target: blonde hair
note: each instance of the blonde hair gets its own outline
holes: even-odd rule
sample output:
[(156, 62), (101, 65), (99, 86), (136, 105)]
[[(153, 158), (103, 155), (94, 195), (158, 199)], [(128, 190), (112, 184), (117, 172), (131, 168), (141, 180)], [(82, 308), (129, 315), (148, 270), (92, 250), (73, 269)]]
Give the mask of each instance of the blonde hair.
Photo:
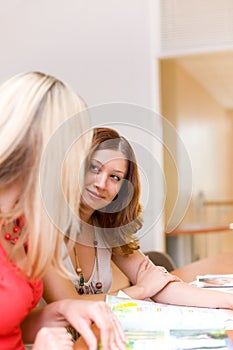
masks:
[[(53, 265), (60, 271), (64, 271), (62, 262), (61, 241), (64, 237), (61, 232), (65, 235), (68, 231), (70, 238), (74, 237), (79, 228), (79, 221), (76, 214), (79, 212), (80, 186), (82, 186), (84, 170), (82, 164), (87, 155), (91, 142), (92, 136), (90, 118), (86, 109), (85, 102), (68, 86), (54, 77), (38, 72), (29, 72), (15, 76), (4, 83), (0, 88), (0, 186), (18, 181), (22, 186), (22, 195), (14, 208), (5, 218), (10, 221), (21, 215), (25, 215), (26, 221), (24, 232), (16, 246), (19, 247), (27, 242), (27, 260), (22, 270), (31, 278), (36, 279), (42, 277), (49, 265)], [(61, 190), (57, 191), (60, 183)], [(4, 214), (0, 213), (1, 218)]]

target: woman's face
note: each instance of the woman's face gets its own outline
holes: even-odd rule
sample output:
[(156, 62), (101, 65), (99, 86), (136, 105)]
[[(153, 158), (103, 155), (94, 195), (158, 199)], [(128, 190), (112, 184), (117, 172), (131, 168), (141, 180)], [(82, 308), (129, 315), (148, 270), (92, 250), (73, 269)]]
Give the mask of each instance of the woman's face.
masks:
[(124, 179), (127, 173), (128, 167), (128, 162), (123, 153), (119, 151), (111, 150), (105, 149), (107, 150), (99, 150), (93, 153), (92, 157), (91, 157), (89, 169), (87, 169), (84, 182), (84, 190), (82, 194), (82, 201), (84, 205), (96, 210), (100, 209), (104, 207), (110, 203), (115, 197), (118, 193), (122, 185)]

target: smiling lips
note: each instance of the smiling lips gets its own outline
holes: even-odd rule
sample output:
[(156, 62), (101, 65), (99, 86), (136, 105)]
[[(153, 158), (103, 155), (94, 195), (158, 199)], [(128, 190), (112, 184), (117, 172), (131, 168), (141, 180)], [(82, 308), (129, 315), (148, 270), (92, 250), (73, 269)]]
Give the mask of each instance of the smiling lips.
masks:
[(95, 192), (92, 191), (88, 189), (86, 189), (86, 190), (90, 196), (98, 199), (104, 199), (104, 197)]

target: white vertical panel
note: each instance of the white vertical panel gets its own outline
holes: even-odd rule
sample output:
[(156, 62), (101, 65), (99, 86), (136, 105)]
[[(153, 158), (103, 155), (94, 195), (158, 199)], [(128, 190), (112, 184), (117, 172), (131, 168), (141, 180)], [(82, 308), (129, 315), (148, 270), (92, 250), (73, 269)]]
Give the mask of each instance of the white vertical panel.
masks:
[(161, 10), (161, 56), (177, 55), (182, 54), (218, 50), (232, 48), (233, 44), (233, 0), (160, 0)]

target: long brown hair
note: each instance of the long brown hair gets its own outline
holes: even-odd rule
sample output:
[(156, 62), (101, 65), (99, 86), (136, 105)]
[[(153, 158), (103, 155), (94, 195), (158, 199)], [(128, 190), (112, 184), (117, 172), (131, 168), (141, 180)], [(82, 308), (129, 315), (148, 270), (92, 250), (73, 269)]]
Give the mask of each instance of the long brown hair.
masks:
[(140, 181), (140, 177), (136, 159), (134, 152), (128, 141), (115, 130), (108, 128), (95, 128), (94, 131), (91, 149), (87, 162), (87, 167), (94, 152), (107, 149), (120, 151), (126, 158), (128, 162), (128, 170), (119, 192), (114, 200), (103, 209), (99, 210), (95, 210), (92, 216), (93, 221), (103, 230), (106, 240), (111, 242), (110, 244), (114, 247), (113, 251), (125, 254), (131, 254), (134, 250), (139, 248), (137, 239), (135, 239), (135, 234), (142, 226), (143, 221), (141, 215), (142, 211), (142, 207), (140, 203), (140, 194), (141, 190)]

